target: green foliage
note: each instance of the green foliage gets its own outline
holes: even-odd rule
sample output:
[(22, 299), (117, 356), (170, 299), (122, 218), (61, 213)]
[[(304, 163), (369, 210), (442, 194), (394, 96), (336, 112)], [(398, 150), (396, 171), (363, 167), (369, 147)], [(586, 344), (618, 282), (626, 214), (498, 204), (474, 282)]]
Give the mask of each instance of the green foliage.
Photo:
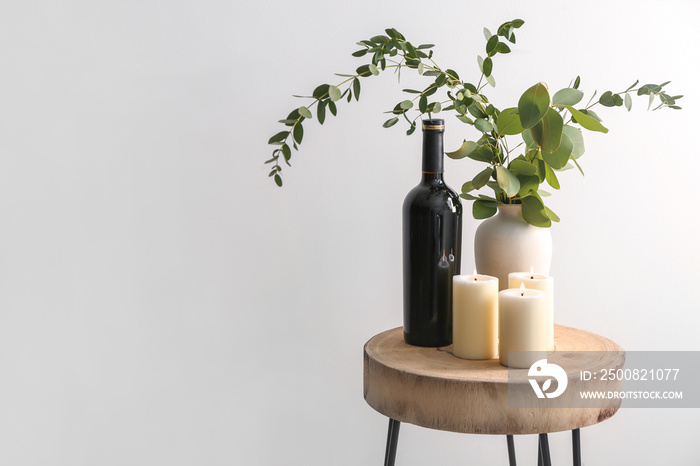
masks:
[[(267, 163), (274, 164), (269, 175), (278, 186), (282, 186), (282, 163), (289, 165), (293, 149), (298, 150), (304, 135), (303, 123), (313, 119), (315, 104), (317, 121), (322, 125), (329, 114), (337, 116), (337, 106), (343, 101), (359, 101), (362, 79), (380, 75), (392, 70), (400, 80), (401, 72), (413, 71), (427, 80), (423, 89), (402, 89), (406, 96), (387, 113), (391, 116), (382, 124), (387, 129), (402, 121), (408, 125), (406, 135), (414, 134), (420, 119), (442, 112), (450, 112), (461, 122), (473, 128), (477, 136), (465, 140), (461, 147), (445, 155), (456, 160), (468, 158), (488, 165), (462, 186), (462, 198), (473, 201), (472, 213), (476, 219), (487, 218), (495, 214), (500, 204), (522, 204), (523, 216), (527, 222), (540, 227), (548, 227), (560, 218), (543, 203), (542, 197), (550, 195), (539, 188), (545, 182), (554, 189), (560, 189), (557, 172), (575, 167), (583, 174), (579, 161), (585, 150), (582, 130), (605, 133), (609, 132), (592, 108), (598, 105), (604, 108), (624, 107), (630, 112), (633, 96), (648, 96), (648, 107), (680, 109), (676, 102), (683, 96), (669, 94), (663, 89), (670, 83), (638, 85), (638, 80), (622, 92), (604, 91), (596, 101), (596, 91), (585, 106), (580, 106), (585, 94), (579, 88), (582, 80), (577, 76), (570, 85), (551, 95), (546, 83), (536, 83), (524, 92), (515, 106), (500, 110), (491, 103), (485, 92), (486, 85), (495, 87), (494, 69), (497, 55), (512, 53), (509, 44), (516, 44), (515, 31), (525, 23), (518, 19), (501, 24), (495, 33), (484, 27), (485, 57), (476, 56), (480, 77), (476, 84), (463, 80), (454, 69), (440, 67), (433, 58), (433, 44), (414, 45), (394, 28), (385, 29), (385, 33), (357, 43), (360, 49), (351, 54), (369, 61), (356, 68), (355, 74), (337, 74), (343, 79), (335, 84), (320, 84), (308, 98), (311, 102), (292, 111), (281, 123), (287, 128), (275, 134), (267, 142), (275, 147)], [(484, 187), (493, 191), (493, 196), (475, 193)], [(520, 144), (510, 144), (511, 138), (522, 139)]]

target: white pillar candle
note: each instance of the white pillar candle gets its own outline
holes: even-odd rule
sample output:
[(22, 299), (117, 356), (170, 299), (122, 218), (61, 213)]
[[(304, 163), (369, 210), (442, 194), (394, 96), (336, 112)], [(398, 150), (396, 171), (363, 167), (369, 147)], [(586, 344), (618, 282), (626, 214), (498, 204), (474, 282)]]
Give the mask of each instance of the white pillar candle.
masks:
[[(545, 330), (547, 319), (547, 298), (544, 291), (527, 289), (522, 284), (520, 289), (507, 289), (499, 292), (499, 348), (500, 364), (505, 366), (519, 368), (529, 368), (535, 361), (546, 358), (548, 347)], [(522, 353), (509, 355), (509, 351), (527, 351), (535, 353)]]
[(514, 272), (509, 274), (509, 279), (508, 288), (519, 288), (523, 282), (527, 289), (536, 289), (545, 292), (547, 296), (547, 307), (546, 338), (548, 342), (548, 351), (555, 351), (554, 342), (554, 322), (553, 318), (554, 312), (553, 287), (553, 278), (549, 275), (535, 273), (531, 268), (531, 272)]
[(498, 278), (489, 276), (473, 274), (471, 275), (457, 275), (453, 277), (453, 352), (455, 356), (465, 359), (491, 359), (496, 357), (498, 349)]

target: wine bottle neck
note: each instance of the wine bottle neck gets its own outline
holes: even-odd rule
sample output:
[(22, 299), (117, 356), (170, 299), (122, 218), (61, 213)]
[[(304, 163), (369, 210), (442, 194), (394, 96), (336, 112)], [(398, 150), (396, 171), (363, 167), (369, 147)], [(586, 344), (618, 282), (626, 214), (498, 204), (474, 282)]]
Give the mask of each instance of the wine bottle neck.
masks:
[(438, 131), (430, 130), (423, 130), (423, 149), (422, 170), (424, 174), (440, 174), (440, 178), (444, 170), (443, 157), (443, 134), (442, 130)]

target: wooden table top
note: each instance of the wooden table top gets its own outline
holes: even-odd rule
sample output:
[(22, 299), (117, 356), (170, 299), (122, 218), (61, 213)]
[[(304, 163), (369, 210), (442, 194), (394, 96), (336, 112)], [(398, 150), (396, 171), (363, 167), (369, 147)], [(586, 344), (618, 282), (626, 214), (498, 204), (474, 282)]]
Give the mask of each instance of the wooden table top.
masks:
[[(567, 390), (557, 398), (541, 400), (527, 407), (517, 408), (508, 407), (508, 368), (500, 365), (498, 358), (487, 360), (464, 360), (453, 355), (451, 346), (439, 348), (425, 348), (405, 344), (401, 327), (380, 333), (368, 341), (364, 349), (364, 395), (368, 404), (380, 413), (397, 420), (425, 427), (456, 432), (484, 434), (529, 434), (562, 431), (588, 426), (609, 418), (617, 412), (621, 400), (598, 400), (595, 407), (573, 408), (572, 396), (582, 390), (619, 390), (622, 382), (607, 380), (581, 380), (581, 370), (593, 370), (599, 367), (614, 370), (624, 367), (624, 351), (620, 346), (603, 337), (587, 331), (555, 325), (555, 351), (547, 353), (547, 361), (564, 367), (568, 378)], [(531, 391), (527, 369), (511, 370), (511, 390), (516, 383)]]

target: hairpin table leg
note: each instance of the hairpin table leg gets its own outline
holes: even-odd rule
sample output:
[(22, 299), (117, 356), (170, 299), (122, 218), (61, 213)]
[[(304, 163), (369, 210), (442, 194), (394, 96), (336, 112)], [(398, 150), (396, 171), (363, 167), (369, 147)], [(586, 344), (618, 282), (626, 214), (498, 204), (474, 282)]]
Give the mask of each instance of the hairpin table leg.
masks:
[(576, 429), (572, 430), (572, 435), (573, 457), (573, 462), (574, 466), (582, 466), (581, 457), (580, 429)]
[(394, 466), (400, 426), (400, 422), (396, 420), (390, 418), (389, 422), (387, 440), (384, 464), (384, 466)]
[(538, 465), (545, 466), (551, 466), (551, 460), (548, 442), (548, 438), (546, 433), (542, 433), (544, 434), (539, 434), (538, 461)]
[(516, 466), (516, 458), (515, 453), (514, 440), (513, 435), (507, 435), (508, 454), (509, 458), (509, 466)]

